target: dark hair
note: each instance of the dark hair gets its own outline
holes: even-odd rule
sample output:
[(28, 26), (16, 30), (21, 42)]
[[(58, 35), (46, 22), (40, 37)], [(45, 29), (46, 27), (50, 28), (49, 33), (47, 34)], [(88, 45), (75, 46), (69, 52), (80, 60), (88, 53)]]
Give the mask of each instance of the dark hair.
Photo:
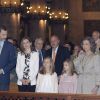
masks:
[(74, 75), (76, 73), (77, 74), (76, 70), (75, 72), (75, 67), (73, 61), (70, 59), (66, 59), (63, 63), (63, 69), (62, 73), (63, 75), (66, 71), (64, 69), (64, 63), (67, 62), (71, 70), (71, 75)]
[[(51, 60), (50, 61), (51, 66), (50, 67), (50, 74), (52, 75), (53, 74), (55, 70), (54, 69), (54, 64), (52, 58), (48, 57), (44, 58), (44, 61), (43, 62), (47, 59)], [(45, 66), (42, 66), (39, 72), (41, 74), (46, 74), (46, 71)]]
[[(30, 43), (32, 43), (31, 39), (29, 37), (25, 37), (23, 38), (22, 39), (20, 45), (20, 49), (21, 53), (24, 53), (25, 49), (24, 51), (23, 42), (22, 44), (23, 40), (27, 39)], [(32, 50), (32, 44), (31, 46), (31, 52)]]
[(93, 38), (91, 37), (87, 37), (85, 38), (84, 38), (82, 42), (82, 47), (83, 45), (83, 41), (85, 41), (85, 40), (89, 41), (90, 44), (90, 48), (93, 53), (95, 53), (96, 48), (96, 44)]
[(8, 39), (13, 40), (13, 38), (11, 37), (7, 37), (6, 41), (7, 40), (10, 40)]
[(2, 30), (7, 31), (7, 29), (5, 25), (2, 25), (0, 28), (0, 33), (1, 31)]

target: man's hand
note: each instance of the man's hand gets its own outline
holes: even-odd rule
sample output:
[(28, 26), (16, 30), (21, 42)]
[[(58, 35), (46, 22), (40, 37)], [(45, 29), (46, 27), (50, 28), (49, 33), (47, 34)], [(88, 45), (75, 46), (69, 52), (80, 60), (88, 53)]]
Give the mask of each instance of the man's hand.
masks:
[(4, 73), (3, 69), (0, 69), (0, 75), (3, 74), (4, 74)]

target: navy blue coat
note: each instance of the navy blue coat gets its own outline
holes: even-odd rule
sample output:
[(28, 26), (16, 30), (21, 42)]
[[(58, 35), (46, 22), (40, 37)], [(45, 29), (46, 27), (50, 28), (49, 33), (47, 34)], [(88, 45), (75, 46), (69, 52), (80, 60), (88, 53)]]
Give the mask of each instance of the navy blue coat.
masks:
[(5, 41), (0, 55), (0, 69), (3, 69), (4, 70), (4, 74), (1, 74), (0, 77), (0, 90), (7, 91), (5, 90), (9, 90), (10, 76), (10, 71), (15, 67), (16, 63), (16, 49), (12, 44), (7, 41)]
[[(65, 60), (70, 58), (70, 53), (68, 49), (62, 46), (59, 46), (57, 52), (55, 62), (55, 71), (59, 77), (59, 75), (61, 75), (63, 67), (63, 63)], [(52, 57), (52, 48), (48, 50), (47, 51), (46, 56)]]

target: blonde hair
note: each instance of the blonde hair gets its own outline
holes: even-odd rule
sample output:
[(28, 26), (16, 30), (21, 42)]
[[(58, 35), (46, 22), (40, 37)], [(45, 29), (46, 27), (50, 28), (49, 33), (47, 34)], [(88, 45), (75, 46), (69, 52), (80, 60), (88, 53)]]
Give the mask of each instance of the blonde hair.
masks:
[(76, 73), (77, 74), (75, 70), (74, 64), (72, 60), (70, 59), (66, 59), (63, 63), (63, 69), (62, 74), (66, 73), (66, 70), (64, 68), (64, 63), (67, 62), (69, 66), (71, 72), (71, 76), (72, 75)]
[[(46, 57), (46, 59), (45, 57), (43, 62), (47, 59), (51, 60), (50, 61), (50, 74), (52, 75), (54, 72), (54, 65), (53, 61), (50, 57)], [(42, 66), (39, 72), (41, 74), (46, 74), (46, 71), (45, 66)]]

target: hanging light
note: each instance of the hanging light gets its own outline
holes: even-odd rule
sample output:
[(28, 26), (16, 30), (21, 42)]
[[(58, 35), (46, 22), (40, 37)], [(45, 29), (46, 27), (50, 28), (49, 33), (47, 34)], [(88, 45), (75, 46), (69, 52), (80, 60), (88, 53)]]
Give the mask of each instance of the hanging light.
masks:
[(27, 12), (28, 13), (30, 13), (29, 9)]
[(18, 2), (14, 2), (15, 6), (17, 3)]
[(22, 2), (21, 5), (22, 6), (25, 4)]
[(47, 5), (45, 8), (47, 9)]
[(5, 5), (8, 3), (5, 1), (4, 4)]
[(54, 17), (57, 18), (57, 16)]
[(64, 18), (66, 19), (70, 18), (68, 17), (68, 16)]
[(42, 10), (42, 13), (44, 13), (44, 10)]
[(28, 8), (31, 9), (32, 9), (32, 7), (32, 6)]
[(49, 14), (49, 11), (47, 11), (47, 14)]
[(61, 15), (61, 12), (58, 13)]
[(53, 16), (48, 17), (51, 19), (52, 17)]
[(68, 15), (68, 13), (65, 13), (65, 15)]
[(39, 9), (42, 7), (38, 6)]
[(47, 8), (50, 10), (50, 7)]
[(37, 11), (38, 10), (34, 10), (35, 14)]

